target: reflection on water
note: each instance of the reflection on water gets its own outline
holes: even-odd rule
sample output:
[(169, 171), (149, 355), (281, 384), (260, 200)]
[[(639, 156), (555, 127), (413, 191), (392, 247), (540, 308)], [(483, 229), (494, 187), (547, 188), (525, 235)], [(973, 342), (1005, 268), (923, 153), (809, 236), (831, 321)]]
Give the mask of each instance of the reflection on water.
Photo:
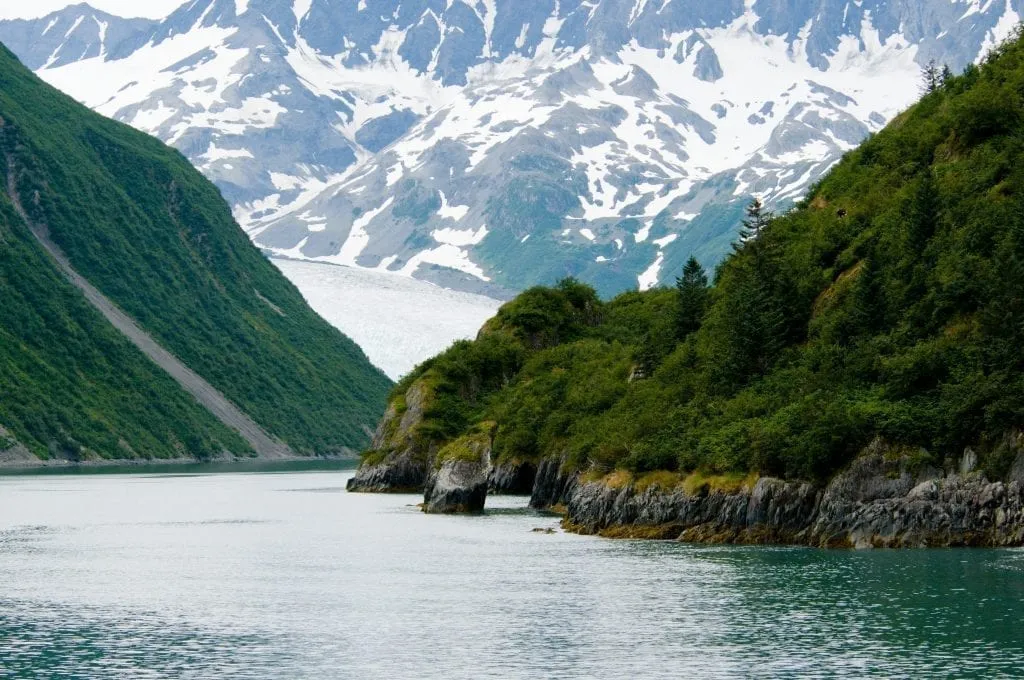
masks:
[(1024, 676), (1024, 551), (832, 552), (791, 548), (695, 547), (666, 542), (617, 542), (533, 531), (557, 526), (557, 517), (527, 511), (523, 499), (493, 499), (494, 510), (482, 517), (428, 517), (417, 511), (415, 496), (375, 496), (343, 493), (346, 472), (278, 474), (0, 477), (0, 677), (265, 678), (430, 678), (835, 677)]
[(190, 463), (168, 462), (89, 465), (59, 466), (36, 468), (0, 467), (0, 477), (80, 476), (111, 475), (157, 475), (164, 478), (204, 476), (217, 473), (280, 474), (320, 471), (346, 471), (355, 469), (358, 461), (337, 459), (312, 459), (308, 460), (218, 462), (206, 463)]

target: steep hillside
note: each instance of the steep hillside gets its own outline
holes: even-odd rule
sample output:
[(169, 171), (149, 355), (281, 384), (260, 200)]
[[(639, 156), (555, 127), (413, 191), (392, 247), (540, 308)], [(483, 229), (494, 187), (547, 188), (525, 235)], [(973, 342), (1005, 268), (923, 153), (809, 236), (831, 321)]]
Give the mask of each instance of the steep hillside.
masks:
[(852, 148), (916, 98), (918, 70), (932, 58), (959, 69), (981, 56), (1018, 22), (1023, 0), (840, 0), (832, 2), (690, 2), (659, 0), (421, 0), (197, 0), (158, 21), (126, 21), (78, 4), (34, 21), (0, 22), (0, 40), (7, 40), (48, 81), (103, 113), (149, 132), (175, 146), (223, 190), (240, 222), (260, 246), (289, 257), (383, 269), (501, 298), (535, 284), (575, 275), (607, 295), (668, 282), (691, 254), (710, 267), (728, 253), (743, 206), (753, 195), (785, 208)]
[(225, 452), (245, 457), (252, 450), (238, 435), (225, 427), (104, 320), (59, 273), (14, 211), (6, 193), (0, 192), (0, 339), (0, 462), (11, 460), (31, 461), (32, 457), (78, 460), (96, 456), (114, 458), (209, 458)]
[(2, 199), (5, 303), (0, 306), (0, 328), (8, 340), (1, 344), (4, 398), (0, 399), (0, 425), (40, 456), (70, 440), (99, 457), (210, 455), (223, 449), (245, 453), (249, 447), (217, 422), (112, 328), (66, 282), (29, 230), (25, 218), (67, 256), (68, 264), (158, 343), (270, 433), (303, 455), (332, 455), (366, 444), (365, 426), (377, 419), (389, 382), (355, 345), (311, 311), (295, 288), (254, 248), (234, 222), (218, 190), (193, 169), (183, 157), (156, 140), (89, 111), (39, 80), (5, 49), (0, 49), (0, 144), (4, 158)]
[(976, 460), (990, 480), (1024, 477), (1024, 459), (1008, 435), (1024, 424), (1024, 113), (1024, 43), (1017, 40), (993, 51), (983, 66), (936, 84), (936, 89), (842, 161), (796, 209), (772, 220), (756, 206), (750, 206), (741, 242), (718, 269), (711, 287), (696, 262), (688, 266), (676, 288), (625, 294), (603, 304), (590, 288), (568, 279), (556, 288), (532, 288), (504, 307), (475, 342), (457, 344), (397, 386), (388, 414), (353, 486), (387, 486), (387, 468), (399, 463), (406, 486), (413, 468), (425, 479), (430, 463), (464, 455), (483, 434), (496, 464), (549, 461), (596, 478), (619, 471), (610, 484), (618, 488), (634, 475), (666, 470), (669, 489), (689, 474), (694, 490), (717, 484), (737, 488), (752, 474), (824, 483), (876, 438), (906, 469), (971, 470)]

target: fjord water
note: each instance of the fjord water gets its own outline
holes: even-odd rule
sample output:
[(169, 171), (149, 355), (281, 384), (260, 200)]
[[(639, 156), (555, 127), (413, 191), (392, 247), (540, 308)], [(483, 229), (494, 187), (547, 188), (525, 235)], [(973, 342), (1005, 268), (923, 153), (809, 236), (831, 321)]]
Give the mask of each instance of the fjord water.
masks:
[(253, 678), (571, 678), (791, 676), (984, 677), (1024, 675), (1024, 551), (953, 550), (852, 552), (788, 548), (698, 547), (665, 542), (614, 541), (532, 530), (557, 527), (557, 518), (528, 511), (524, 499), (492, 499), (485, 517), (427, 517), (416, 509), (417, 496), (351, 495), (344, 491), (348, 471), (274, 473), (0, 476), (0, 677)]

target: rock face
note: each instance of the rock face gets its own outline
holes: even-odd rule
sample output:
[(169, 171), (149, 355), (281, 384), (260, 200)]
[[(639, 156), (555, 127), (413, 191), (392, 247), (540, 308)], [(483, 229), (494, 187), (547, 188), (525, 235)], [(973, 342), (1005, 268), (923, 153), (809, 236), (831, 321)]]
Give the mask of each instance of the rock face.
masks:
[(578, 482), (578, 474), (564, 470), (564, 459), (547, 458), (541, 461), (538, 466), (533, 490), (531, 496), (530, 507), (537, 509), (546, 509), (565, 504), (576, 489)]
[(715, 492), (691, 495), (680, 489), (668, 491), (652, 487), (639, 492), (631, 484), (615, 490), (599, 482), (577, 485), (569, 495), (566, 503), (568, 527), (581, 533), (654, 538), (677, 538), (701, 542), (776, 543), (802, 543), (820, 497), (820, 491), (806, 483), (796, 483), (761, 477), (752, 489), (746, 488), (734, 493)]
[(472, 432), (449, 443), (438, 453), (432, 473), (426, 484), (423, 508), (425, 512), (450, 514), (461, 513), (479, 513), (483, 512), (492, 473), (491, 460), (494, 430), (492, 423), (483, 423)]
[(677, 538), (685, 541), (739, 543), (783, 543), (830, 547), (1024, 546), (1024, 483), (1015, 476), (1024, 464), (1024, 451), (1018, 452), (1007, 481), (991, 481), (973, 468), (977, 459), (969, 450), (954, 473), (916, 465), (911, 457), (897, 454), (876, 442), (826, 486), (766, 478), (732, 492), (688, 493), (681, 488), (664, 489), (651, 487), (640, 490), (631, 482), (615, 489), (603, 482), (583, 483), (560, 471), (561, 461), (545, 461), (539, 468), (532, 505), (536, 507), (566, 506), (566, 527), (581, 533), (654, 538)]
[(1024, 435), (1009, 435), (1002, 444), (1007, 469), (1004, 481), (992, 481), (977, 469), (979, 458), (971, 448), (946, 471), (922, 464), (914, 452), (896, 450), (876, 441), (825, 486), (764, 477), (727, 491), (708, 488), (689, 492), (681, 485), (642, 485), (632, 480), (615, 484), (606, 481), (586, 482), (560, 458), (545, 458), (535, 468), (529, 463), (490, 466), (490, 436), (478, 434), (457, 440), (438, 453), (416, 446), (415, 425), (421, 420), (427, 392), (416, 384), (407, 392), (404, 412), (392, 405), (375, 438), (374, 446), (390, 447), (380, 462), (363, 466), (349, 485), (349, 490), (405, 492), (424, 490), (425, 513), (482, 513), (488, 493), (531, 493), (531, 508), (565, 510), (565, 528), (581, 533), (618, 537), (654, 538), (717, 543), (776, 543), (831, 547), (1024, 546)]
[(348, 491), (366, 492), (415, 493), (425, 491), (425, 510), (429, 512), (482, 512), (487, 493), (530, 496), (538, 469), (531, 462), (513, 462), (492, 466), (490, 461), (493, 427), (483, 423), (478, 431), (454, 441), (440, 450), (417, 432), (431, 396), (430, 388), (422, 381), (414, 382), (403, 396), (392, 401), (376, 431), (369, 451), (355, 475), (347, 484)]
[(422, 491), (427, 480), (429, 464), (433, 457), (433, 451), (416, 438), (416, 428), (422, 422), (424, 410), (429, 396), (429, 389), (421, 382), (416, 382), (408, 390), (402, 399), (392, 401), (376, 431), (371, 446), (371, 452), (346, 486), (349, 491), (370, 492), (415, 493)]
[(14, 466), (30, 464), (39, 462), (37, 458), (12, 435), (7, 429), (0, 425), (0, 466)]
[(969, 545), (974, 546), (1001, 546), (1024, 545), (1024, 485), (1019, 481), (991, 482), (982, 473), (972, 471), (977, 458), (968, 448), (959, 470), (969, 470), (947, 475), (934, 469), (926, 469), (915, 474), (907, 469), (906, 460), (889, 460), (878, 452), (870, 452), (855, 461), (848, 470), (835, 478), (825, 490), (810, 532), (811, 543), (819, 545), (847, 545), (855, 547), (912, 547)]
[(498, 495), (531, 495), (537, 473), (537, 467), (531, 462), (519, 462), (496, 465), (491, 468), (488, 481), (488, 493)]
[(479, 513), (483, 512), (488, 490), (489, 465), (484, 461), (448, 460), (433, 474), (427, 484), (424, 499), (424, 512), (440, 514)]

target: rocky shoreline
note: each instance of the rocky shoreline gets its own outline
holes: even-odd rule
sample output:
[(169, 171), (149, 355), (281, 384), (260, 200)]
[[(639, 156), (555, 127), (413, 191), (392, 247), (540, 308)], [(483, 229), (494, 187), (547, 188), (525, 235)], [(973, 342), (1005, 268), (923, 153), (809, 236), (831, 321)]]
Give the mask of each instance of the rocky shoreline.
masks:
[[(482, 513), (488, 493), (529, 493), (531, 507), (564, 513), (563, 527), (571, 532), (617, 538), (644, 538), (704, 543), (785, 544), (835, 548), (902, 548), (958, 546), (999, 547), (1024, 546), (1024, 442), (1018, 434), (1003, 442), (1017, 453), (1006, 479), (991, 481), (977, 467), (977, 458), (969, 448), (951, 470), (920, 464), (912, 452), (901, 452), (876, 441), (826, 485), (754, 476), (723, 489), (710, 483), (689, 489), (682, 477), (665, 472), (637, 478), (621, 472), (591, 481), (556, 458), (543, 459), (535, 468), (530, 464), (490, 465), (488, 449), (479, 461), (446, 461), (435, 470), (430, 465), (412, 466), (408, 455), (391, 456), (360, 472), (349, 483), (349, 491), (425, 491), (424, 511), (434, 513)], [(387, 486), (398, 479), (401, 488)]]
[(429, 388), (419, 380), (391, 404), (374, 437), (372, 449), (348, 484), (348, 491), (423, 493), (425, 513), (483, 513), (488, 493), (530, 495), (530, 507), (564, 513), (563, 527), (568, 531), (612, 537), (664, 539), (710, 543), (787, 544), (830, 547), (1024, 546), (1024, 432), (1009, 432), (990, 452), (989, 458), (1007, 462), (1001, 479), (990, 480), (978, 466), (979, 458), (970, 447), (956, 460), (947, 460), (941, 468), (928, 463), (934, 459), (924, 451), (890, 446), (878, 438), (826, 484), (762, 477), (704, 479), (695, 473), (688, 476), (667, 472), (636, 476), (622, 471), (595, 477), (568, 466), (563, 459), (549, 457), (538, 461), (492, 461), (493, 428), (457, 440), (442, 449), (417, 433), (430, 399)]
[(549, 474), (545, 480), (540, 478), (530, 505), (543, 509), (559, 505), (565, 508), (564, 528), (574, 532), (612, 537), (673, 539), (690, 542), (753, 544), (788, 544), (835, 548), (899, 548), (959, 546), (1004, 547), (1024, 545), (1024, 457), (1019, 456), (1010, 480), (992, 482), (968, 463), (954, 473), (927, 467), (916, 469), (911, 458), (892, 458), (884, 447), (876, 443), (825, 486), (764, 477), (733, 491), (703, 489), (693, 494), (678, 486), (670, 488), (629, 483), (617, 488), (602, 481), (583, 483), (574, 475)]

